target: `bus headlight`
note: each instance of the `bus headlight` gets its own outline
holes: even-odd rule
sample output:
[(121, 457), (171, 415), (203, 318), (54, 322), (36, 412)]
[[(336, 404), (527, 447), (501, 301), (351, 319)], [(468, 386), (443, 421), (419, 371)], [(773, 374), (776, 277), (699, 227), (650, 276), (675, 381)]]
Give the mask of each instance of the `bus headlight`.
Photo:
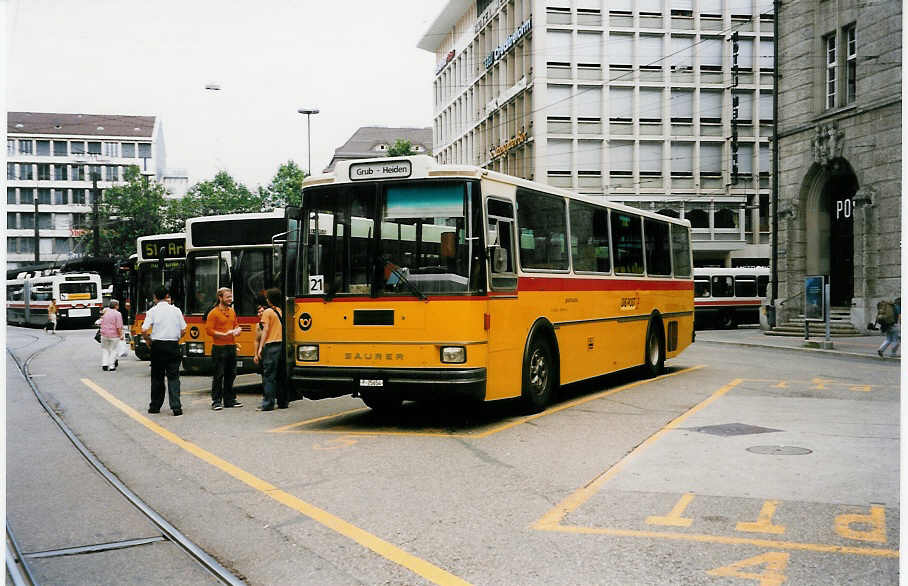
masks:
[(301, 345), (297, 347), (297, 360), (303, 362), (313, 362), (319, 360), (319, 349), (318, 345)]
[(465, 347), (457, 346), (441, 347), (441, 363), (462, 363), (466, 362), (466, 351)]
[(188, 342), (185, 344), (186, 348), (186, 352), (187, 356), (194, 355), (199, 356), (204, 355), (204, 343), (200, 342)]

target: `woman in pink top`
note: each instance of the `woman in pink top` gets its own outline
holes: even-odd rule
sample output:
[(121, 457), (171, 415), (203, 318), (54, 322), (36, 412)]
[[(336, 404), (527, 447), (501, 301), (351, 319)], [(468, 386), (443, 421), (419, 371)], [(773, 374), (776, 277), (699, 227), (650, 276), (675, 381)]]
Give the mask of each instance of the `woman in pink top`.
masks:
[(116, 357), (117, 347), (120, 340), (123, 336), (123, 322), (121, 313), (118, 310), (118, 300), (111, 300), (109, 304), (109, 308), (103, 312), (100, 322), (101, 343), (102, 353), (102, 370), (107, 371), (115, 371), (118, 363)]

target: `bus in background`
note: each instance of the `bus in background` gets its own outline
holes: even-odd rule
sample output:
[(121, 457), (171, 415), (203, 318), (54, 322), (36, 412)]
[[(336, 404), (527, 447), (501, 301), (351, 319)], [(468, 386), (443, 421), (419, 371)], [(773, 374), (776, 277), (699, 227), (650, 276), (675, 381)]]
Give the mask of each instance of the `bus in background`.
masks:
[(697, 327), (715, 326), (721, 329), (729, 329), (741, 324), (750, 324), (759, 323), (759, 312), (762, 305), (766, 300), (769, 277), (769, 267), (729, 268), (698, 268), (694, 268), (694, 281), (696, 321)]
[(234, 297), (234, 306), (241, 329), (237, 342), (237, 372), (255, 370), (255, 331), (259, 318), (257, 312), (257, 297), (268, 288), (282, 286), (283, 265), (272, 244), (273, 237), (288, 232), (288, 221), (282, 208), (271, 212), (221, 215), (188, 219), (186, 225), (186, 251), (187, 299), (184, 313), (188, 328), (183, 351), (183, 368), (189, 372), (204, 372), (210, 370), (212, 341), (206, 332), (205, 317), (217, 304), (216, 292), (221, 287), (231, 287)]
[(168, 233), (137, 238), (135, 298), (130, 303), (134, 304), (135, 316), (129, 329), (133, 349), (140, 360), (150, 360), (150, 350), (141, 335), (141, 329), (147, 312), (154, 304), (154, 293), (157, 288), (163, 286), (170, 291), (172, 303), (185, 312), (186, 307), (185, 278), (186, 238), (184, 233)]
[(292, 389), (311, 399), (355, 395), (375, 410), (398, 408), (403, 400), (451, 399), (488, 401), (521, 397), (528, 410), (540, 411), (555, 398), (558, 386), (641, 365), (652, 375), (661, 373), (665, 359), (675, 357), (693, 341), (694, 309), (690, 223), (471, 166), (440, 165), (427, 156), (339, 162), (333, 173), (305, 179), (299, 227), (284, 241), (288, 300), (286, 327), (288, 378)]
[(58, 328), (76, 325), (86, 327), (92, 325), (100, 316), (102, 305), (100, 276), (96, 273), (64, 273), (46, 274), (54, 271), (39, 271), (35, 273), (22, 273), (15, 279), (6, 281), (7, 301), (7, 324), (43, 326), (48, 320), (47, 311), (52, 299), (56, 299), (58, 310)]

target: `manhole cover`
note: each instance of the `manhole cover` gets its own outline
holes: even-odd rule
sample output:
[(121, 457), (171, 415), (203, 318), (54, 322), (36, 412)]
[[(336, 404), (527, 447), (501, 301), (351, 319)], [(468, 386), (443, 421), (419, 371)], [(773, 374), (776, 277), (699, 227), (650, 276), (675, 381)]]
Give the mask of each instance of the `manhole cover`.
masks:
[(727, 424), (705, 426), (690, 428), (694, 431), (720, 436), (733, 436), (776, 432), (780, 430), (756, 426), (740, 423), (729, 423)]
[(806, 455), (812, 453), (812, 450), (805, 448), (793, 446), (764, 445), (762, 446), (753, 446), (746, 449), (748, 451), (756, 454), (769, 455)]

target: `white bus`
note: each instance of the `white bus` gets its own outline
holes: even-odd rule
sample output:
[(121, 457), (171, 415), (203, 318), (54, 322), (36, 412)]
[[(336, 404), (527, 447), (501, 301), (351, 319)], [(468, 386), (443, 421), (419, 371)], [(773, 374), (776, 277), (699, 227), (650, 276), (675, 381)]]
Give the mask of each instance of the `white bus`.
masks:
[(713, 325), (722, 329), (734, 328), (739, 324), (759, 323), (759, 309), (766, 299), (769, 279), (769, 269), (765, 267), (751, 267), (747, 268), (694, 268), (695, 320), (700, 327)]
[(7, 297), (7, 323), (11, 324), (44, 326), (48, 318), (47, 310), (51, 300), (55, 298), (58, 309), (58, 327), (74, 324), (89, 325), (99, 318), (102, 305), (101, 279), (97, 273), (66, 273), (48, 274), (49, 270), (29, 273), (22, 273), (6, 283)]

